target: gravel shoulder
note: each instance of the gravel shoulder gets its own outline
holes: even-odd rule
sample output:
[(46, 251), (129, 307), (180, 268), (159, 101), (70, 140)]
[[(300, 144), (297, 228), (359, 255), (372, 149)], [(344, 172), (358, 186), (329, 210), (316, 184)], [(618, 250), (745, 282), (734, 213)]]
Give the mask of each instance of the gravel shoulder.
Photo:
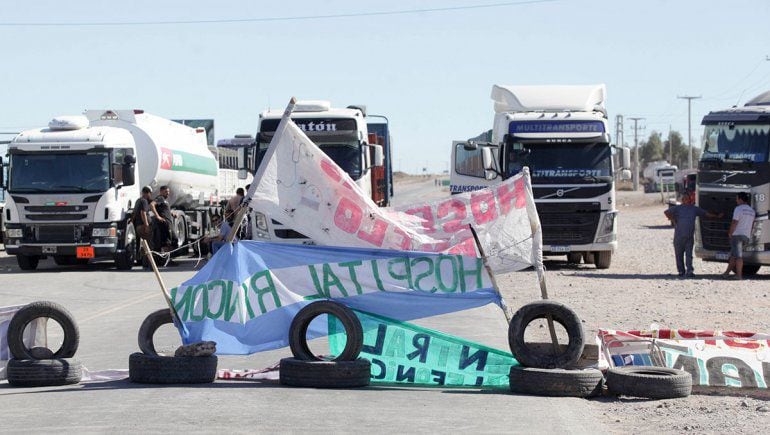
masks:
[[(619, 246), (608, 270), (597, 270), (591, 265), (567, 265), (565, 257), (546, 257), (546, 280), (550, 297), (572, 307), (583, 320), (587, 336), (593, 337), (599, 328), (623, 330), (645, 329), (656, 323), (662, 328), (741, 330), (760, 332), (770, 332), (769, 297), (770, 268), (763, 267), (757, 275), (741, 282), (724, 280), (719, 276), (726, 265), (694, 259), (696, 278), (683, 280), (677, 277), (673, 253), (673, 229), (663, 214), (664, 208), (659, 195), (637, 192), (618, 192)], [(614, 433), (686, 432), (713, 433), (736, 432), (740, 433), (759, 432), (770, 422), (769, 401), (765, 391), (748, 392), (735, 389), (727, 391), (732, 397), (705, 392), (683, 399), (660, 401), (605, 398), (592, 400), (591, 404)], [(519, 273), (506, 275), (499, 280), (500, 287), (514, 308), (539, 297), (539, 289), (535, 282)]]

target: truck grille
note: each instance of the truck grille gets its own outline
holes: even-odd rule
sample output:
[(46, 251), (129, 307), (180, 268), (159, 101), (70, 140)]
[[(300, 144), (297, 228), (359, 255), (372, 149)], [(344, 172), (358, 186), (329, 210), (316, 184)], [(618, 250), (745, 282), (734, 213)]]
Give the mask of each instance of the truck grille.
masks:
[(65, 226), (48, 225), (44, 226), (39, 226), (37, 233), (37, 241), (43, 243), (73, 243), (75, 240), (75, 228), (72, 226)]
[(721, 219), (700, 219), (700, 229), (701, 241), (704, 249), (715, 251), (726, 251), (730, 250), (729, 239), (727, 235), (731, 221), (733, 211), (736, 206), (735, 198), (737, 193), (729, 192), (701, 192), (698, 201), (698, 205), (702, 208), (713, 213), (724, 213), (725, 218)]
[(599, 222), (601, 208), (598, 202), (590, 203), (537, 203), (536, 206), (541, 223), (543, 235), (543, 244), (550, 245), (588, 244), (593, 242)]
[(25, 206), (25, 210), (28, 212), (39, 213), (55, 213), (78, 212), (87, 210), (88, 206), (82, 205), (77, 205), (73, 206)]
[(87, 214), (72, 214), (66, 213), (64, 214), (27, 214), (26, 218), (33, 221), (58, 221), (81, 220), (87, 218)]

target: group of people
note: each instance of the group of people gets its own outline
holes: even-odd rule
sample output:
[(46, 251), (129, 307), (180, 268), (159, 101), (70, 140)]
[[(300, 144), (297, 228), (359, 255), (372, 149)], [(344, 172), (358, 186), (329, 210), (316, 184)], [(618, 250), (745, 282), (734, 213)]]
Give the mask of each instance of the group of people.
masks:
[[(694, 205), (694, 199), (692, 195), (685, 195), (682, 199), (682, 204), (671, 208), (664, 212), (665, 216), (673, 222), (675, 228), (674, 235), (674, 250), (678, 275), (682, 277), (694, 277), (692, 258), (694, 239), (694, 233), (696, 217), (717, 218), (722, 218), (724, 213), (715, 214)], [(756, 213), (750, 205), (750, 195), (746, 192), (739, 192), (736, 197), (736, 206), (733, 212), (732, 219), (728, 232), (728, 236), (730, 244), (730, 252), (727, 268), (723, 274), (724, 278), (741, 280), (743, 276), (743, 248), (748, 243)]]

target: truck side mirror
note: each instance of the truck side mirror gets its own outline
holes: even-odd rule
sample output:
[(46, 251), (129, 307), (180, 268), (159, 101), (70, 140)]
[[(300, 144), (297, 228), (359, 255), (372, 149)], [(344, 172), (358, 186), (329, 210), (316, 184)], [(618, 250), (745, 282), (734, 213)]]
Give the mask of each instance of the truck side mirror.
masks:
[[(131, 186), (135, 184), (135, 163), (134, 165), (135, 159), (133, 156), (126, 156), (126, 157), (122, 166), (122, 178), (123, 186)], [(129, 157), (134, 161), (134, 162), (127, 163)]]
[(248, 174), (248, 170), (246, 169), (239, 169), (237, 173), (237, 177), (239, 180), (243, 180), (247, 179)]
[(370, 144), (369, 146), (373, 149), (372, 156), (372, 162), (373, 160), (372, 167), (380, 167), (384, 165), (384, 159), (383, 146), (376, 144)]
[(3, 159), (4, 158), (0, 157), (0, 188), (4, 188), (4, 168)]
[(627, 169), (631, 167), (630, 152), (630, 148), (625, 146), (621, 148), (621, 155), (622, 167)]
[[(241, 147), (237, 149), (237, 166), (239, 170), (246, 170), (247, 168), (247, 151), (246, 147)], [(245, 179), (245, 175), (244, 178), (240, 178), (240, 171), (239, 173), (239, 179)]]
[(485, 174), (485, 179), (490, 180), (494, 179), (498, 176), (498, 172), (495, 168), (494, 163), (494, 157), (492, 151), (489, 147), (482, 147), (482, 162)]

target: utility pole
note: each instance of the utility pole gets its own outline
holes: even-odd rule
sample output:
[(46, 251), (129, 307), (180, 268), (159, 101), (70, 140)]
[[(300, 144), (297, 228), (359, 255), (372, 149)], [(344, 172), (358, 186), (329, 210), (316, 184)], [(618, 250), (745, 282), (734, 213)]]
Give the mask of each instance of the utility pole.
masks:
[(691, 134), (691, 103), (693, 99), (698, 99), (703, 98), (700, 96), (677, 96), (678, 99), (688, 99), (688, 143), (689, 147), (688, 158), (688, 168), (691, 169), (693, 168), (692, 137)]
[(669, 144), (669, 164), (673, 165), (674, 164), (673, 155), (673, 150), (672, 131), (672, 127), (670, 123), (669, 128), (668, 136)]
[(638, 121), (646, 119), (641, 117), (630, 117), (628, 118), (634, 122), (634, 157), (632, 178), (633, 182), (633, 190), (638, 192), (639, 186), (639, 162), (638, 139)]
[[(623, 115), (616, 115), (616, 139), (615, 144), (620, 150), (624, 145), (624, 132)], [(618, 169), (629, 169), (627, 168), (623, 168), (623, 162), (621, 158), (617, 158), (616, 176), (620, 181), (620, 175), (621, 171)], [(622, 157), (622, 153), (617, 155)]]

